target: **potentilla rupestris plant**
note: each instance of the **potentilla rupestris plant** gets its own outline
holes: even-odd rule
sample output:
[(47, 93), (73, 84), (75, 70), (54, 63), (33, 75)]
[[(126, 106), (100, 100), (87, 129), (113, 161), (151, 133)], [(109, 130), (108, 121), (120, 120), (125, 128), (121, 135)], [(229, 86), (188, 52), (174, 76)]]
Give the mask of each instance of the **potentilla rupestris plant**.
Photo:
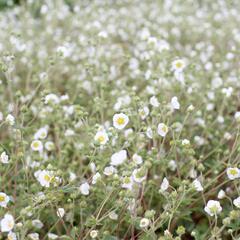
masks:
[(143, 0), (97, 1), (29, 0), (4, 9), (0, 15), (0, 199), (0, 239), (22, 240), (69, 239), (76, 240), (99, 239), (103, 240), (144, 239), (239, 239), (240, 198), (239, 131), (240, 117), (239, 94), (240, 90), (239, 73), (239, 56), (240, 33), (239, 29), (240, 17), (237, 0), (201, 1), (161, 1)]

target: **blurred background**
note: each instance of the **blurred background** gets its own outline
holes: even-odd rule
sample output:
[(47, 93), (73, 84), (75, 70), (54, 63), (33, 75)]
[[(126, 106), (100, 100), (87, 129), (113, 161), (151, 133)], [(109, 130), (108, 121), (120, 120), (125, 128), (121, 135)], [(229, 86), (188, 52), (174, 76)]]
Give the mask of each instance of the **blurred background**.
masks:
[[(6, 8), (10, 8), (14, 6), (15, 5), (19, 4), (23, 4), (27, 2), (27, 1), (30, 2), (31, 2), (31, 1), (36, 3), (36, 5), (37, 5), (41, 4), (40, 5), (45, 1), (41, 0), (36, 0), (38, 1), (34, 0), (0, 0), (0, 11), (6, 9)], [(65, 0), (65, 2), (70, 5), (71, 5), (71, 3), (75, 0)]]

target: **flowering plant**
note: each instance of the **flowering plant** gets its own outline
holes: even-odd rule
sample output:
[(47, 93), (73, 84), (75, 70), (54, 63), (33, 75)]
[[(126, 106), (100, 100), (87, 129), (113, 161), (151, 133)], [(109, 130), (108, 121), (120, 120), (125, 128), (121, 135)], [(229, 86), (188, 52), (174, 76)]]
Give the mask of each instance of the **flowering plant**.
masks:
[(83, 240), (92, 239), (110, 240), (131, 239), (152, 240), (171, 239), (239, 239), (240, 195), (240, 146), (239, 135), (240, 131), (239, 78), (240, 16), (238, 0), (196, 1), (192, 0), (180, 1), (127, 0), (111, 1), (44, 0), (40, 1), (27, 0), (18, 5), (3, 10), (0, 16), (0, 101), (0, 239), (16, 240), (61, 239)]

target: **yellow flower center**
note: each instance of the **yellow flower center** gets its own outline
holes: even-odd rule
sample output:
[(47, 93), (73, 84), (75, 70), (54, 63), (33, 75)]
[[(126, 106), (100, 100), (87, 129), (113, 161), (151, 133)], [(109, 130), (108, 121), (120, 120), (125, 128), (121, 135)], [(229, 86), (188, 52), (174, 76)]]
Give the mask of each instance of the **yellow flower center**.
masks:
[(163, 126), (162, 129), (164, 132), (167, 132), (168, 129), (167, 126)]
[(5, 201), (5, 197), (1, 195), (0, 196), (0, 202), (4, 202)]
[(235, 169), (231, 169), (229, 170), (230, 174), (234, 176), (238, 174), (238, 171)]
[(125, 177), (124, 179), (124, 183), (127, 184), (129, 184), (131, 182), (129, 177)]
[(98, 138), (98, 142), (102, 143), (102, 141), (103, 143), (105, 139), (104, 136), (99, 136)]
[(123, 125), (125, 122), (124, 118), (123, 117), (119, 117), (117, 120), (117, 122), (119, 125)]
[(216, 213), (218, 208), (216, 207), (218, 206), (213, 206), (209, 208), (211, 212), (212, 213)]
[(8, 222), (8, 224), (7, 224), (9, 228), (13, 228), (13, 223), (12, 222)]
[(51, 181), (51, 177), (49, 175), (45, 175), (44, 177), (44, 181), (45, 179), (48, 183), (49, 182)]
[(181, 62), (177, 62), (176, 64), (176, 68), (182, 68), (183, 64)]
[(44, 138), (45, 138), (46, 134), (45, 133), (41, 133), (41, 137)]
[(34, 142), (33, 145), (34, 148), (38, 148), (39, 147), (39, 143), (38, 142)]

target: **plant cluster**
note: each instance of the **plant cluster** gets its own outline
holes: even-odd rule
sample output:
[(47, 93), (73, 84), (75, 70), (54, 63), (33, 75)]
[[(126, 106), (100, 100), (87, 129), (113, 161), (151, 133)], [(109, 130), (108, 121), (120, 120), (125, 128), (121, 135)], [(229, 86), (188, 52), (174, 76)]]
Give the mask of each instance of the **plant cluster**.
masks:
[(107, 240), (169, 240), (192, 239), (201, 240), (240, 239), (240, 139), (240, 67), (239, 63), (240, 35), (240, 6), (238, 0), (183, 0), (98, 0), (86, 1), (40, 0), (27, 0), (10, 9), (5, 9), (0, 15), (0, 209), (0, 239), (17, 240), (36, 240), (55, 239), (78, 240), (96, 239)]

